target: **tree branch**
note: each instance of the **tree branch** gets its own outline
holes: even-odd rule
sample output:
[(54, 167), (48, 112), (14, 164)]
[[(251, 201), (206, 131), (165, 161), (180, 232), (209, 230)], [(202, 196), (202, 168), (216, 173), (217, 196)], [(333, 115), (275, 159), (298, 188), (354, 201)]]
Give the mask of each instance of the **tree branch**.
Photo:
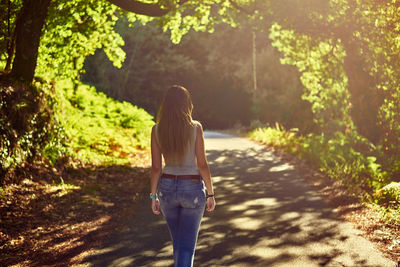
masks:
[(107, 0), (111, 3), (118, 6), (124, 10), (138, 14), (145, 15), (153, 17), (160, 17), (168, 13), (170, 11), (167, 9), (163, 9), (157, 4), (144, 3), (139, 1), (133, 0)]

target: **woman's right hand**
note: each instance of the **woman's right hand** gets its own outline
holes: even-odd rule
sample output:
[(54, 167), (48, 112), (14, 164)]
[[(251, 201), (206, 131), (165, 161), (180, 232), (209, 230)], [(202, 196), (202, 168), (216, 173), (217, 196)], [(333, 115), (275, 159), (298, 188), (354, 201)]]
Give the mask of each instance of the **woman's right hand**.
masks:
[(156, 215), (159, 215), (160, 213), (160, 204), (158, 199), (152, 199), (152, 205), (151, 205), (153, 213)]
[(212, 212), (215, 208), (216, 204), (215, 197), (208, 197), (207, 200), (207, 207), (206, 209), (208, 212)]

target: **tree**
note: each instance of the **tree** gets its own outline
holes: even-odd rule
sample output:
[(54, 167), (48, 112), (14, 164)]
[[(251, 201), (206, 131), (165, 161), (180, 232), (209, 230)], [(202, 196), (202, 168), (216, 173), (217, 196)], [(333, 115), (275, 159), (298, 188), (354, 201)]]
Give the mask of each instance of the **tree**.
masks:
[(33, 79), (38, 53), (38, 49), (43, 26), (47, 13), (48, 8), (50, 4), (50, 0), (24, 0), (23, 5), (17, 20), (15, 30), (15, 58), (14, 60), (11, 75), (17, 78), (21, 78), (29, 82)]
[[(233, 21), (228, 11), (232, 6), (229, 1), (225, 0), (205, 1), (200, 2), (192, 0), (167, 0), (150, 3), (146, 3), (134, 0), (107, 0), (108, 2), (117, 6), (126, 11), (149, 17), (160, 17), (159, 24), (166, 30), (171, 30), (171, 37), (174, 42), (178, 42), (183, 34), (187, 33), (190, 28), (198, 30), (212, 30), (212, 25), (218, 21)], [(12, 65), (11, 76), (22, 79), (28, 82), (32, 81), (36, 68), (39, 45), (43, 27), (50, 7), (65, 2), (61, 0), (24, 0), (19, 13), (16, 17), (15, 36), (10, 34), (15, 40), (15, 57)], [(8, 59), (12, 60), (14, 53), (14, 49), (9, 49)], [(5, 11), (7, 8), (6, 4), (1, 4)], [(220, 9), (212, 12), (211, 8), (215, 8)], [(97, 2), (104, 2), (104, 0)]]
[[(176, 43), (192, 28), (199, 31), (212, 31), (215, 23), (226, 22), (234, 26), (243, 19), (250, 20), (257, 30), (266, 31), (275, 23), (283, 27), (282, 31), (293, 29), (295, 36), (305, 35), (309, 41), (308, 50), (304, 50), (300, 44), (285, 44), (292, 47), (297, 54), (307, 55), (314, 49), (319, 49), (316, 43), (332, 44), (344, 53), (340, 68), (343, 72), (337, 77), (344, 77), (342, 87), (349, 91), (348, 111), (342, 111), (350, 114), (355, 126), (359, 132), (374, 142), (381, 139), (384, 130), (376, 131), (379, 120), (391, 117), (390, 121), (395, 121), (393, 106), (397, 106), (396, 101), (398, 74), (398, 38), (394, 35), (399, 27), (399, 14), (396, 10), (400, 4), (399, 1), (364, 1), (363, 4), (353, 0), (333, 0), (325, 1), (315, 0), (305, 1), (297, 0), (267, 1), (255, 1), (211, 0), (199, 2), (192, 0), (183, 1), (166, 0), (149, 3), (131, 0), (110, 0), (109, 2), (131, 12), (158, 17), (157, 22), (160, 27), (171, 32), (171, 40)], [(16, 54), (13, 66), (12, 75), (28, 80), (32, 79), (36, 64), (38, 36), (41, 30), (40, 25), (48, 9), (64, 1), (60, 0), (51, 0), (49, 5), (45, 0), (36, 1), (24, 0), (20, 13), (16, 22)], [(319, 58), (317, 62), (337, 62), (332, 53), (328, 53), (323, 58)], [(29, 48), (18, 41), (23, 33), (32, 41)], [(25, 33), (23, 31), (31, 17), (38, 18), (31, 21), (35, 26)], [(83, 62), (80, 58), (75, 60), (75, 67), (78, 71)], [(384, 123), (387, 129), (396, 129), (400, 127), (389, 124)], [(318, 73), (313, 70), (307, 73), (317, 79)], [(329, 79), (331, 73), (322, 78)], [(311, 92), (318, 92), (310, 87)], [(58, 19), (56, 15), (52, 19)]]
[[(61, 1), (41, 0), (23, 0), (22, 7), (16, 19), (15, 34), (15, 57), (12, 65), (11, 76), (22, 79), (28, 82), (32, 81), (35, 71), (37, 60), (40, 39), (44, 23), (47, 16), (50, 5), (56, 5)], [(171, 5), (163, 7), (160, 3), (145, 3), (133, 0), (109, 0), (109, 2), (122, 8), (130, 12), (152, 17), (157, 17), (165, 15), (171, 10), (177, 7)], [(14, 54), (11, 44), (9, 52), (8, 59), (11, 60)], [(177, 4), (178, 6), (183, 4), (187, 1), (179, 1)], [(7, 9), (11, 9), (9, 5)]]
[[(388, 86), (388, 82), (398, 80), (393, 77), (398, 64), (397, 38), (394, 36), (399, 27), (399, 1), (365, 1), (341, 0), (319, 1), (284, 0), (280, 1), (265, 1), (255, 2), (257, 10), (252, 19), (259, 22), (260, 27), (265, 30), (276, 23), (282, 27), (282, 31), (293, 31), (295, 37), (305, 36), (308, 40), (309, 49), (305, 49), (304, 42), (287, 43), (283, 45), (277, 44), (278, 48), (285, 49), (291, 47), (291, 52), (311, 58), (312, 43), (319, 42), (329, 42), (339, 45), (344, 52), (343, 60), (338, 67), (342, 70), (347, 82), (343, 85), (349, 93), (349, 112), (358, 131), (375, 143), (381, 140), (383, 132), (378, 130), (381, 116), (381, 108), (387, 95), (381, 88), (396, 87), (395, 85)], [(332, 63), (336, 59), (328, 53), (322, 61)], [(388, 70), (393, 73), (388, 76)], [(305, 70), (298, 68), (301, 72)]]

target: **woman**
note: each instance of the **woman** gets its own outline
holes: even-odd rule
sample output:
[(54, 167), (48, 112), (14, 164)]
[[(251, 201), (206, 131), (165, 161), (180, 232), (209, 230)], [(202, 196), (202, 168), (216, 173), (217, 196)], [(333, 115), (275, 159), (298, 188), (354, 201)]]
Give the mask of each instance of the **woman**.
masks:
[[(210, 172), (205, 153), (203, 131), (201, 124), (197, 121), (193, 121), (191, 116), (193, 107), (189, 92), (182, 86), (174, 85), (168, 90), (160, 107), (157, 119), (157, 124), (152, 128), (151, 141), (152, 164), (151, 173), (151, 190), (150, 197), (152, 201), (152, 210), (157, 216), (161, 211), (165, 218), (173, 241), (173, 251), (175, 266), (180, 267), (193, 266), (194, 254), (201, 220), (203, 216), (205, 205), (208, 212), (213, 211), (216, 205)], [(162, 170), (162, 156), (164, 157), (165, 166)]]

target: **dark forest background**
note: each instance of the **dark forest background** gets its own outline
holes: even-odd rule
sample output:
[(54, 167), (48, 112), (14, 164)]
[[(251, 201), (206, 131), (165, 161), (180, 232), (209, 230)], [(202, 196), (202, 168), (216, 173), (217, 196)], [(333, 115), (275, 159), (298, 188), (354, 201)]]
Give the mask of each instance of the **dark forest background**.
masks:
[(222, 129), (233, 127), (265, 124), (279, 122), (288, 128), (297, 128), (308, 133), (315, 126), (312, 121), (311, 104), (301, 99), (303, 87), (300, 82), (298, 72), (294, 67), (280, 64), (280, 52), (273, 48), (266, 32), (256, 32), (256, 52), (257, 89), (254, 89), (253, 74), (253, 54), (252, 29), (250, 25), (242, 25), (236, 29), (224, 24), (218, 25), (213, 33), (196, 32), (192, 31), (185, 35), (179, 44), (171, 43), (169, 34), (163, 32), (154, 22), (143, 25), (136, 23), (133, 31), (128, 21), (123, 19), (118, 21), (116, 29), (125, 41), (126, 58), (122, 68), (115, 68), (102, 50), (98, 50), (95, 55), (88, 57), (85, 62), (85, 72), (82, 76), (82, 81), (93, 85), (99, 90), (116, 99), (127, 101), (143, 108), (155, 116), (164, 92), (170, 85), (181, 84), (191, 91), (194, 104), (194, 118), (201, 121), (208, 129)]

